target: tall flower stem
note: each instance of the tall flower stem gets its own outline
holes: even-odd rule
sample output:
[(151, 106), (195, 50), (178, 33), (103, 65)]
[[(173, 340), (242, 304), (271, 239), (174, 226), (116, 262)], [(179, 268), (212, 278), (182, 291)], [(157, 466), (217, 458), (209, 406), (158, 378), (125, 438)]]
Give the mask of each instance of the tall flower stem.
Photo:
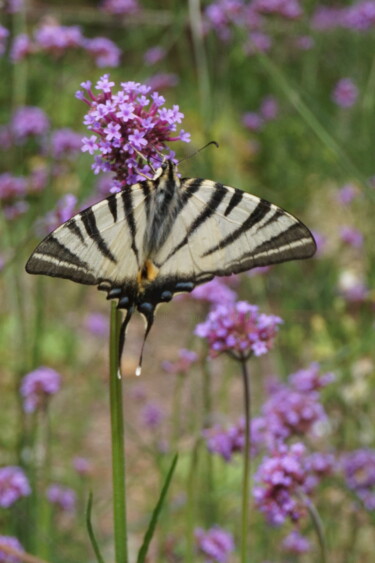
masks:
[(303, 495), (304, 500), (318, 538), (320, 548), (321, 562), (323, 563), (327, 563), (327, 554), (325, 536), (324, 531), (323, 524), (320, 517), (318, 512), (311, 500), (307, 498)]
[(110, 340), (110, 401), (111, 423), (112, 459), (113, 501), (114, 529), (115, 553), (115, 559), (116, 563), (128, 563), (127, 533), (126, 510), (125, 469), (124, 434), (124, 428), (122, 398), (122, 379), (118, 375), (118, 352), (120, 317), (120, 313), (116, 308), (116, 304), (112, 302), (111, 307)]
[(248, 372), (247, 363), (246, 359), (242, 359), (241, 362), (244, 392), (245, 427), (245, 441), (243, 461), (242, 501), (241, 532), (241, 563), (249, 563), (248, 550), (249, 520), (249, 490), (250, 484), (251, 460), (250, 456), (251, 440), (250, 428), (251, 420), (251, 407), (250, 380)]

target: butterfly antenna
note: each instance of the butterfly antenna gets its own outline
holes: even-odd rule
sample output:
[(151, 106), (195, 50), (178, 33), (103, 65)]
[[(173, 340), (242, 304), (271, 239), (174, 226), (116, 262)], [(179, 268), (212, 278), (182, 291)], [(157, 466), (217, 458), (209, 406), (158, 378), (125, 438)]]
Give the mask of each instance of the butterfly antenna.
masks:
[(118, 361), (118, 377), (121, 378), (121, 360), (124, 347), (126, 338), (126, 332), (128, 324), (131, 318), (134, 311), (134, 307), (132, 307), (128, 309), (127, 308), (125, 317), (122, 323), (120, 328), (119, 341), (119, 345), (118, 354), (119, 352)]
[(218, 147), (219, 149), (219, 144), (215, 141), (210, 141), (205, 145), (194, 152), (186, 157), (180, 160), (178, 163), (179, 164), (184, 161), (194, 156), (206, 148), (211, 145), (215, 145), (217, 149)]

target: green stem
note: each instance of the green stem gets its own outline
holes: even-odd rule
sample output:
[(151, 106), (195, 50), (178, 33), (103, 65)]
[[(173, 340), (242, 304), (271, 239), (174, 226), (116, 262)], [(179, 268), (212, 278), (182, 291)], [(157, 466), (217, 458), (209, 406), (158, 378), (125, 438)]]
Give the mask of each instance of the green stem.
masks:
[(244, 391), (245, 426), (245, 443), (243, 455), (243, 471), (242, 494), (242, 505), (241, 528), (241, 563), (249, 563), (248, 548), (249, 522), (249, 487), (250, 489), (251, 455), (250, 451), (251, 443), (251, 435), (250, 431), (251, 419), (250, 382), (246, 360), (242, 358), (241, 362)]
[(325, 538), (323, 524), (320, 518), (319, 514), (317, 510), (313, 504), (310, 499), (306, 498), (303, 494), (304, 501), (310, 516), (316, 533), (318, 538), (320, 548), (320, 552), (321, 556), (320, 559), (321, 563), (327, 563), (327, 554)]
[(110, 401), (111, 423), (112, 459), (113, 501), (114, 528), (115, 558), (115, 563), (128, 563), (127, 534), (126, 511), (125, 470), (124, 433), (124, 428), (122, 398), (122, 379), (119, 375), (118, 354), (120, 315), (115, 303), (111, 303), (110, 345)]
[(204, 38), (202, 16), (202, 9), (200, 4), (200, 0), (189, 0), (189, 15), (195, 61), (196, 63), (198, 79), (198, 85), (200, 98), (201, 114), (205, 123), (205, 130), (209, 126), (211, 114), (210, 107), (210, 85), (207, 58), (204, 42)]
[(194, 563), (196, 556), (194, 549), (194, 528), (196, 525), (196, 499), (197, 483), (198, 455), (200, 444), (199, 439), (195, 444), (195, 445), (191, 454), (191, 459), (187, 481), (187, 505), (186, 528), (186, 563)]

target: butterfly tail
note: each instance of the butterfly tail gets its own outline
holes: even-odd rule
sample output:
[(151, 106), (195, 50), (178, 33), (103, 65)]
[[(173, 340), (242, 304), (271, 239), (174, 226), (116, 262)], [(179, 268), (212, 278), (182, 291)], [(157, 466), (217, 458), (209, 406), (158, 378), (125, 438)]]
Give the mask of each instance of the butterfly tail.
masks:
[(144, 336), (141, 349), (138, 365), (135, 372), (136, 376), (140, 376), (142, 368), (143, 354), (146, 340), (153, 325), (155, 316), (155, 307), (149, 303), (145, 304), (144, 302), (143, 306), (138, 307), (139, 312), (143, 315), (146, 324)]

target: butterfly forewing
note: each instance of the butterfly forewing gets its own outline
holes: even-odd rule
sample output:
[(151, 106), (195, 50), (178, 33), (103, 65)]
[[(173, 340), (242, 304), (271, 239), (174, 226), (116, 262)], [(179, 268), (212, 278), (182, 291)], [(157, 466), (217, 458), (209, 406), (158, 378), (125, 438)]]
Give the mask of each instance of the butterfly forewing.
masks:
[(299, 220), (275, 205), (237, 189), (207, 180), (198, 181), (189, 179), (182, 182), (181, 190), (188, 189), (194, 182), (200, 185), (189, 198), (176, 221), (166, 242), (157, 254), (155, 259), (160, 269), (159, 276), (169, 277), (176, 276), (185, 279), (191, 278), (196, 284), (200, 283), (215, 275), (227, 275), (247, 270), (254, 267), (309, 257), (315, 253), (315, 242), (310, 232)]
[(70, 279), (79, 283), (96, 284), (106, 280), (115, 285), (125, 284), (135, 279), (143, 258), (143, 239), (147, 218), (145, 201), (147, 193), (142, 184), (136, 184), (86, 209), (59, 227), (42, 241), (31, 256), (26, 266), (27, 272), (35, 274), (42, 274)]

